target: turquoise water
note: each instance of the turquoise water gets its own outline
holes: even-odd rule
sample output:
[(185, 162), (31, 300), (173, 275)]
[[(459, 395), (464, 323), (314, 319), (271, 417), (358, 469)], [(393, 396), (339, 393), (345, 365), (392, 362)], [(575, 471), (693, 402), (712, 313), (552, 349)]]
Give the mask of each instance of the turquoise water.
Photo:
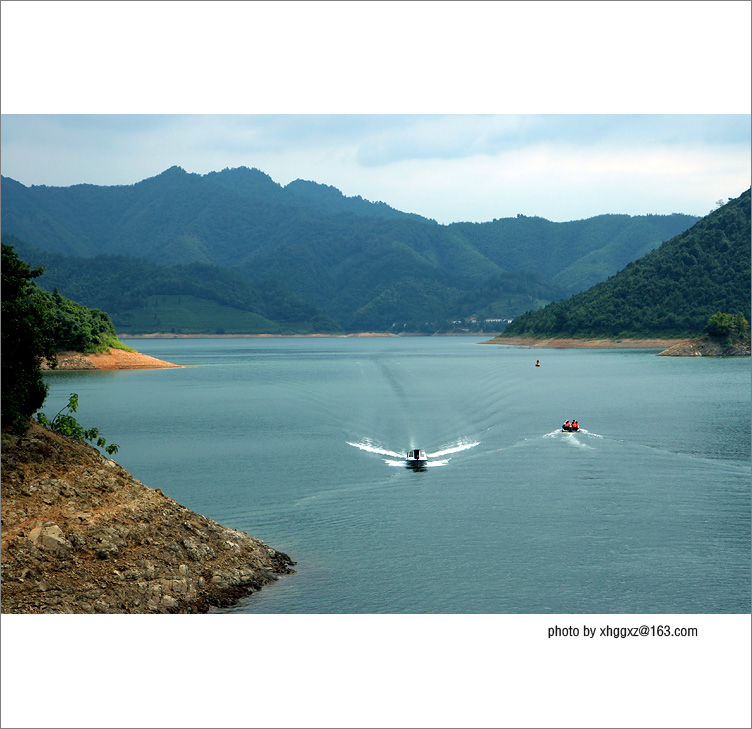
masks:
[[(744, 613), (750, 610), (750, 359), (656, 357), (656, 350), (547, 350), (487, 345), (466, 337), (407, 338), (283, 338), (129, 341), (141, 352), (187, 366), (183, 369), (110, 372), (51, 373), (46, 413), (51, 417), (74, 391), (80, 395), (79, 419), (122, 447), (115, 458), (137, 478), (200, 513), (258, 537), (297, 560), (296, 572), (224, 612), (267, 613)], [(430, 454), (429, 467), (418, 472), (404, 467), (401, 455), (414, 446)], [(561, 433), (562, 421), (577, 417), (581, 433)]]

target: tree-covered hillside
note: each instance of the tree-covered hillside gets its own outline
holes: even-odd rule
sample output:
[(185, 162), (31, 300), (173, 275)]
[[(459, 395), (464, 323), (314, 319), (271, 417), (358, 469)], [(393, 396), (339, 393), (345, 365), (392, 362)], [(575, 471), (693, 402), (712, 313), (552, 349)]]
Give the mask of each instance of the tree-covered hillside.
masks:
[(482, 254), (505, 271), (531, 271), (560, 288), (569, 295), (585, 289), (607, 278), (631, 261), (636, 260), (697, 221), (696, 217), (678, 214), (645, 216), (605, 215), (564, 223), (555, 223), (539, 217), (518, 216), (480, 224), (456, 223), (449, 227)]
[[(102, 256), (83, 258), (53, 253), (30, 246), (16, 237), (3, 233), (3, 244), (12, 245), (25, 260), (45, 269), (37, 284), (47, 291), (57, 290), (86, 306), (106, 310), (120, 333), (144, 333), (162, 331), (181, 333), (262, 333), (338, 332), (342, 329), (330, 318), (274, 281), (263, 281), (254, 285), (235, 272), (215, 266), (198, 263), (168, 267), (125, 256)], [(177, 314), (176, 309), (194, 309), (194, 315)]]
[(572, 297), (518, 317), (505, 329), (502, 336), (591, 337), (697, 336), (702, 334), (710, 317), (717, 312), (740, 313), (750, 319), (750, 189), (711, 213), (685, 232), (673, 238), (639, 260), (631, 263), (610, 279)]
[(57, 352), (69, 350), (87, 353), (104, 351), (112, 347), (130, 349), (119, 341), (113, 323), (108, 315), (100, 310), (90, 309), (64, 297), (56, 290), (52, 293), (42, 290), (35, 282), (43, 273), (41, 268), (31, 266), (20, 257), (12, 245), (2, 242), (2, 426), (11, 426), (19, 433), (25, 432), (28, 418), (43, 404), (48, 389), (42, 377), (41, 368), (45, 359), (55, 364)]
[[(58, 354), (67, 350), (85, 353), (103, 352), (115, 348), (132, 351), (118, 339), (112, 321), (104, 312), (87, 308), (64, 297), (56, 290), (52, 293), (41, 290), (34, 281), (44, 273), (40, 267), (33, 268), (19, 257), (14, 247), (2, 242), (2, 392), (2, 427), (23, 436), (31, 425), (30, 416), (41, 408), (49, 390), (42, 371), (43, 367), (58, 367)], [(117, 444), (108, 444), (97, 428), (84, 428), (73, 415), (77, 410), (79, 399), (77, 393), (71, 393), (67, 405), (50, 420), (45, 413), (37, 412), (37, 422), (63, 435), (83, 442), (87, 441), (111, 455), (120, 450)]]
[[(324, 316), (308, 322), (308, 328), (322, 326), (328, 317), (345, 330), (372, 329), (387, 330), (401, 322), (422, 320), (425, 327), (439, 319), (469, 317), (486, 310), (506, 318), (520, 313), (524, 302), (533, 308), (602, 280), (698, 220), (688, 215), (651, 216), (607, 215), (563, 224), (522, 216), (485, 223), (459, 223), (447, 226), (358, 197), (346, 197), (333, 187), (299, 180), (282, 187), (258, 169), (238, 168), (198, 176), (176, 167), (133, 185), (104, 187), (83, 184), (70, 187), (27, 186), (2, 177), (2, 229), (41, 250), (83, 259), (109, 255), (138, 259), (170, 269), (169, 279), (192, 277), (190, 296), (206, 297), (195, 292), (203, 275), (215, 290), (223, 287), (209, 269), (175, 272), (189, 265), (231, 269), (255, 289), (272, 284)], [(486, 283), (503, 274), (508, 287), (501, 293)], [(256, 302), (246, 309), (275, 321), (279, 320)], [(133, 295), (173, 294), (162, 285)], [(100, 298), (96, 302), (117, 317), (119, 309)], [(523, 288), (531, 282), (530, 273), (538, 277), (530, 290)], [(544, 297), (538, 291), (542, 282), (548, 288)], [(221, 303), (219, 293), (207, 299)]]
[[(54, 351), (72, 350), (85, 353), (103, 351), (111, 347), (125, 347), (119, 341), (112, 321), (108, 314), (98, 309), (87, 307), (62, 295), (56, 288), (51, 292), (41, 288), (36, 280), (44, 274), (43, 268), (38, 266), (32, 267), (21, 256), (15, 246), (8, 243), (14, 239), (3, 236), (2, 247), (2, 260), (4, 268), (34, 271), (24, 290), (24, 295), (28, 304), (44, 315), (45, 322), (43, 327)], [(3, 302), (13, 297), (12, 287), (7, 294), (3, 291)]]

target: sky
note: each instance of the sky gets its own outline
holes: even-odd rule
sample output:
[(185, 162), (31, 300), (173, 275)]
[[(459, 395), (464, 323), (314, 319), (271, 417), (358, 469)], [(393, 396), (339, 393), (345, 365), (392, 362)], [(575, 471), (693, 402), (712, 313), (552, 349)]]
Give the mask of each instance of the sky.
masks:
[(356, 195), (446, 223), (461, 221), (481, 222), (520, 214), (564, 222), (606, 213), (706, 215), (717, 200), (740, 195), (750, 184), (750, 115), (478, 115), (472, 114), (386, 115), (17, 115), (2, 117), (2, 173), (26, 185), (128, 185), (153, 176), (174, 165), (196, 174), (242, 166), (259, 168), (282, 186), (300, 178), (334, 186), (350, 197)]
[(3, 3), (1, 173), (26, 185), (131, 185), (176, 165), (196, 174), (242, 166), (259, 168), (282, 186), (296, 179), (311, 180), (447, 224), (458, 221), (482, 222), (520, 214), (564, 222), (606, 213), (703, 215), (750, 187), (750, 3), (568, 2), (320, 2), (180, 3), (124, 3)]

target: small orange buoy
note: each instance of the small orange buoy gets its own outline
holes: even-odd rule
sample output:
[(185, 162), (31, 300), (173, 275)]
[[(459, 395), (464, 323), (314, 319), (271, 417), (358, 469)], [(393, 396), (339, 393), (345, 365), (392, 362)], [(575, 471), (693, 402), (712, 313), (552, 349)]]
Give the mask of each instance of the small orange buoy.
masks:
[(540, 364), (539, 360), (536, 360), (536, 365), (534, 366), (539, 367), (540, 365)]

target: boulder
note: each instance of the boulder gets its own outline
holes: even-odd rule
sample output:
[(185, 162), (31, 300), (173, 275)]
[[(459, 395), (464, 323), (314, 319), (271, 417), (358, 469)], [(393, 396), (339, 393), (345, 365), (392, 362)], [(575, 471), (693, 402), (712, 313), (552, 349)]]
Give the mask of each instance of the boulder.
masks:
[(44, 525), (37, 523), (31, 530), (29, 534), (29, 538), (34, 545), (42, 549), (55, 550), (67, 550), (72, 548), (72, 544), (66, 539), (60, 527), (56, 523), (51, 523)]

